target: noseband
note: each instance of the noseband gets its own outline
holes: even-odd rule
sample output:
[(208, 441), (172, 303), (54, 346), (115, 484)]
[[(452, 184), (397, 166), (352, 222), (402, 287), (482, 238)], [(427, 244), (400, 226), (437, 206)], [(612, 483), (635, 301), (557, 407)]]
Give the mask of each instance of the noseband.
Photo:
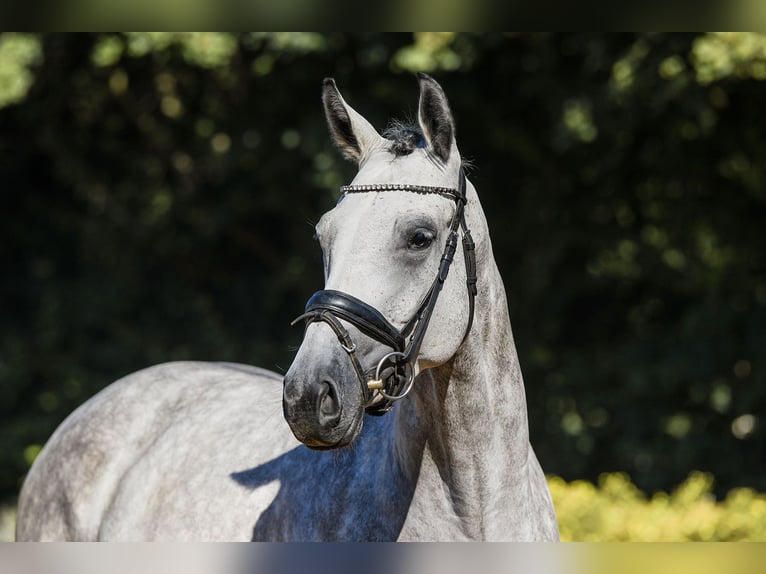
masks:
[[(477, 285), (475, 245), (466, 224), (464, 210), (466, 203), (466, 178), (461, 167), (458, 189), (407, 184), (344, 185), (340, 189), (342, 196), (351, 193), (402, 191), (424, 194), (437, 194), (455, 201), (456, 210), (449, 227), (449, 233), (436, 277), (414, 314), (401, 330), (393, 326), (378, 310), (349, 294), (333, 290), (319, 290), (308, 300), (304, 313), (295, 319), (292, 324), (305, 320), (306, 325), (319, 321), (327, 323), (336, 334), (341, 346), (348, 355), (360, 382), (367, 412), (373, 415), (382, 415), (391, 409), (394, 402), (406, 396), (412, 388), (415, 375), (414, 366), (437, 300), (447, 276), (457, 248), (459, 227), (462, 231), (462, 238), (469, 303), (469, 318), (461, 345), (466, 339), (472, 326)], [(367, 336), (394, 350), (381, 358), (374, 370), (365, 371), (356, 353), (356, 345), (340, 320), (351, 323)], [(372, 404), (377, 397), (383, 399)]]

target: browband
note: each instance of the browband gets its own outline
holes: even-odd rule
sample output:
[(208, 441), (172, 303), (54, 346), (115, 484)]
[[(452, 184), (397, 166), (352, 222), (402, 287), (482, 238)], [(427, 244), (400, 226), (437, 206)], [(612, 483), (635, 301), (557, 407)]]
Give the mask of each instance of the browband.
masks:
[(340, 187), (340, 191), (343, 196), (347, 193), (392, 191), (405, 191), (423, 194), (438, 194), (447, 197), (456, 201), (465, 201), (465, 192), (464, 183), (461, 190), (457, 190), (453, 188), (407, 184), (367, 184), (365, 185), (348, 185)]

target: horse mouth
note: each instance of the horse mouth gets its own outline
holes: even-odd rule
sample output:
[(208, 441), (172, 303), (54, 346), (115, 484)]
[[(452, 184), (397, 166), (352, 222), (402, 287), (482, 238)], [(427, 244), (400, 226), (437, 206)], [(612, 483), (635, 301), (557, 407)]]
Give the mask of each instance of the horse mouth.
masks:
[(320, 440), (309, 438), (299, 439), (304, 445), (313, 450), (322, 451), (335, 450), (347, 447), (354, 441), (361, 431), (363, 423), (363, 412), (351, 421), (346, 430), (339, 440), (333, 443), (327, 443)]

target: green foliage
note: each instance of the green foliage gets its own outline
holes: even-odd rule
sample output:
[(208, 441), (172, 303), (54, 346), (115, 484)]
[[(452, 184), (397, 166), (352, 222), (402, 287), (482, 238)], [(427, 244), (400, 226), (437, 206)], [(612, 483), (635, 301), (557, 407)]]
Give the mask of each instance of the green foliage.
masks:
[(697, 80), (701, 83), (708, 84), (714, 81), (731, 77), (740, 78), (752, 78), (758, 80), (766, 80), (766, 35), (755, 33), (714, 33), (704, 35), (695, 41), (692, 48), (692, 55), (694, 59)]
[(23, 100), (33, 81), (33, 73), (30, 68), (39, 62), (41, 55), (40, 40), (34, 36), (27, 34), (5, 34), (0, 37), (0, 108)]
[(765, 491), (766, 407), (766, 133), (760, 123), (766, 88), (761, 75), (764, 39), (760, 35), (680, 34), (619, 35), (387, 34), (232, 34), (131, 33), (86, 35), (0, 35), (0, 177), (3, 201), (0, 227), (0, 497), (13, 497), (31, 461), (57, 424), (78, 405), (117, 377), (150, 364), (177, 359), (237, 360), (284, 371), (302, 334), (288, 324), (322, 280), (321, 259), (310, 225), (335, 202), (337, 186), (350, 180), (354, 171), (330, 145), (320, 107), (321, 78), (334, 75), (347, 100), (381, 129), (389, 118), (415, 110), (417, 90), (411, 71), (430, 70), (443, 83), (455, 114), (461, 152), (478, 166), (471, 174), (489, 219), (495, 255), (504, 278), (528, 396), (532, 441), (546, 471), (566, 478), (595, 480), (603, 471), (626, 470), (643, 491), (667, 490), (695, 468), (714, 473), (718, 496), (739, 485)]
[(597, 486), (587, 481), (578, 480), (569, 483), (558, 477), (550, 477), (548, 481), (557, 514), (562, 541), (595, 542), (622, 542), (627, 541), (660, 542), (713, 541), (766, 541), (766, 496), (748, 488), (732, 489), (724, 499), (717, 502), (712, 493), (713, 477), (706, 473), (693, 471), (683, 483), (670, 493), (658, 492), (648, 497), (636, 487), (625, 473), (605, 473), (599, 477)]
[(401, 48), (396, 54), (392, 61), (395, 67), (412, 72), (422, 71), (427, 72), (433, 72), (437, 70), (454, 70), (460, 67), (461, 58), (453, 49), (455, 33), (443, 32), (423, 32), (414, 34), (414, 41), (412, 45)]

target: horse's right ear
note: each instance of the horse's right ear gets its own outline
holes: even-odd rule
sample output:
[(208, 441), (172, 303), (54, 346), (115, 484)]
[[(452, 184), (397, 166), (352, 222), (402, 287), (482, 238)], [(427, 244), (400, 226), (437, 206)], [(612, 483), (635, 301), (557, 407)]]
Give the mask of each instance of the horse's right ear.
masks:
[(368, 121), (345, 102), (336, 86), (334, 79), (327, 77), (324, 81), (322, 98), (327, 122), (334, 141), (345, 157), (360, 163), (367, 153), (378, 143), (385, 141)]

